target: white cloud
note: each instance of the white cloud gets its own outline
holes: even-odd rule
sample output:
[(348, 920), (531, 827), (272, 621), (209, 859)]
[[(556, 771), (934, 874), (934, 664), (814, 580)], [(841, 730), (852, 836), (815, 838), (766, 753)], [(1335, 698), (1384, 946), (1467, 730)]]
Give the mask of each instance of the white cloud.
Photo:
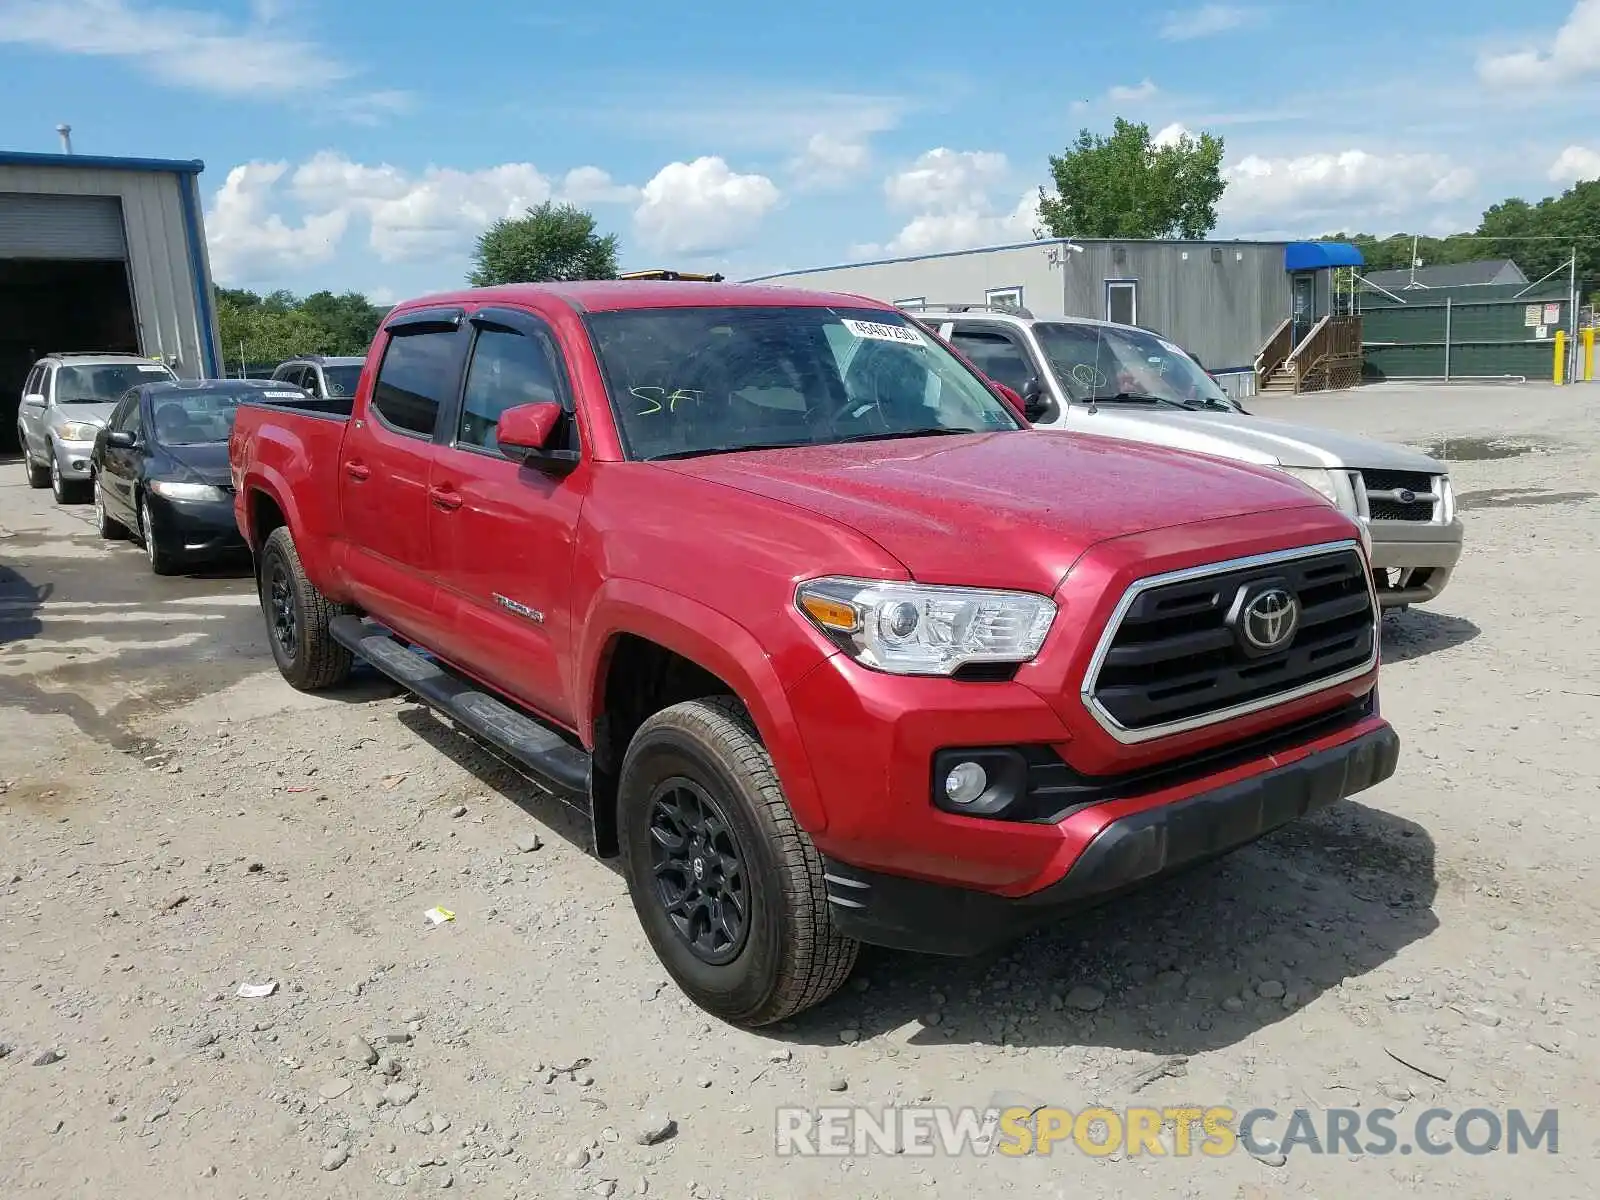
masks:
[(1137, 85), (1114, 85), (1107, 90), (1107, 98), (1114, 103), (1139, 103), (1153, 98), (1159, 90), (1152, 80), (1146, 78)]
[(1527, 46), (1502, 54), (1484, 54), (1478, 61), (1479, 77), (1492, 86), (1508, 88), (1549, 88), (1591, 76), (1600, 76), (1600, 0), (1577, 0), (1568, 18), (1549, 41), (1537, 46)]
[(349, 216), (343, 209), (308, 215), (299, 224), (291, 226), (278, 213), (268, 210), (275, 198), (275, 187), (288, 170), (288, 163), (255, 161), (233, 168), (215, 195), (213, 207), (206, 214), (207, 242), (215, 273), (224, 280), (260, 275), (269, 278), (282, 271), (316, 264), (331, 259), (345, 232)]
[(1387, 215), (1412, 214), (1430, 205), (1454, 204), (1470, 194), (1477, 180), (1469, 169), (1452, 165), (1447, 157), (1432, 154), (1378, 153), (1354, 149), (1287, 158), (1245, 157), (1224, 170), (1228, 185), (1220, 204), (1221, 216), (1229, 223), (1276, 221), (1282, 228), (1306, 227), (1308, 222), (1325, 219), (1350, 223)]
[[(1025, 194), (1011, 211), (998, 213), (984, 208), (963, 207), (949, 211), (920, 214), (907, 223), (882, 250), (893, 255), (911, 255), (972, 248), (1028, 240), (1039, 225), (1037, 189)], [(875, 247), (857, 247), (870, 250)]]
[(1193, 136), (1192, 132), (1181, 123), (1175, 122), (1160, 129), (1151, 139), (1153, 147), (1177, 146), (1184, 138)]
[(777, 186), (763, 174), (735, 174), (721, 157), (705, 156), (688, 163), (677, 161), (664, 166), (642, 189), (642, 199), (634, 214), (634, 228), (640, 239), (650, 247), (665, 252), (689, 255), (715, 254), (742, 243), (753, 234), (763, 218), (780, 202), (781, 194)]
[(815, 189), (840, 186), (859, 176), (870, 164), (870, 151), (864, 140), (840, 138), (825, 132), (812, 135), (801, 153), (790, 160), (789, 169), (799, 186)]
[(558, 197), (560, 201), (583, 207), (592, 205), (632, 203), (640, 197), (640, 189), (634, 186), (616, 183), (607, 171), (593, 166), (583, 166), (568, 171), (563, 180)]
[(1572, 183), (1600, 178), (1600, 150), (1578, 145), (1568, 145), (1552, 164), (1548, 172), (1548, 179), (1558, 183)]
[[(213, 13), (174, 7), (140, 6), (127, 0), (9, 0), (0, 7), (0, 41), (63, 53), (119, 59), (169, 84), (232, 97), (271, 98), (301, 103), (311, 92), (326, 96), (354, 78), (355, 71), (314, 41), (279, 27), (279, 5), (256, 5), (253, 21), (239, 25)], [(385, 91), (336, 98), (332, 108), (351, 106), (353, 120), (369, 121), (403, 103), (403, 92)]]
[[(517, 216), (530, 207), (551, 199), (579, 204), (626, 203), (638, 198), (639, 190), (615, 183), (607, 172), (591, 165), (568, 170), (558, 188), (531, 163), (507, 163), (476, 170), (432, 166), (413, 172), (386, 163), (364, 164), (332, 151), (322, 151), (292, 170), (287, 163), (248, 163), (231, 171), (207, 214), (208, 239), (220, 278), (266, 275), (327, 260), (355, 225), (365, 222), (368, 246), (379, 260), (390, 263), (442, 257), (465, 259), (476, 236), (497, 219)], [(282, 212), (292, 206), (300, 216), (287, 219)]]
[(1259, 9), (1229, 4), (1207, 3), (1191, 9), (1170, 11), (1163, 15), (1158, 31), (1161, 38), (1170, 41), (1183, 41), (1208, 37), (1257, 23), (1264, 16)]
[(987, 206), (989, 189), (1007, 175), (1008, 163), (1004, 154), (992, 152), (969, 152), (940, 147), (924, 153), (907, 169), (890, 176), (885, 182), (885, 192), (891, 208), (902, 211), (949, 212), (959, 210), (981, 209)]
[(692, 88), (683, 88), (681, 78), (674, 76), (659, 81), (634, 79), (634, 87), (609, 90), (603, 101), (585, 97), (582, 107), (571, 110), (572, 119), (622, 128), (631, 136), (647, 133), (680, 144), (715, 145), (726, 151), (798, 154), (819, 131), (838, 143), (855, 144), (896, 127), (914, 103), (898, 96), (834, 91), (818, 88), (786, 86), (770, 79), (752, 83), (702, 79)]
[(1010, 170), (1007, 158), (998, 152), (961, 151), (940, 147), (922, 154), (908, 168), (886, 178), (884, 189), (890, 210), (914, 214), (887, 244), (857, 244), (850, 249), (853, 258), (930, 253), (1017, 241), (1031, 237), (1038, 223), (1038, 192), (1030, 188), (1010, 210), (995, 206), (992, 193), (1005, 186)]

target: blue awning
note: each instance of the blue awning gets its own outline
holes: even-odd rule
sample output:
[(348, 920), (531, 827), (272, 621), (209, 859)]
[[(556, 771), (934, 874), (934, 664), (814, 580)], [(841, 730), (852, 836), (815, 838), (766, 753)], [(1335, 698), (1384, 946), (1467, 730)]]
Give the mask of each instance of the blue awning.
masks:
[(1352, 244), (1339, 242), (1294, 242), (1285, 247), (1285, 271), (1303, 271), (1346, 266), (1357, 267), (1364, 265), (1364, 260), (1359, 249)]

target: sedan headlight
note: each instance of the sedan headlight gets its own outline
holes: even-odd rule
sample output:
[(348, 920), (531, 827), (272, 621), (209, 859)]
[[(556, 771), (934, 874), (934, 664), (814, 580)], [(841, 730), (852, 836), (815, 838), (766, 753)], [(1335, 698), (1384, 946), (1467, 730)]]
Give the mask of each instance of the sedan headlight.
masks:
[(1307, 485), (1349, 516), (1356, 517), (1359, 513), (1353, 485), (1347, 473), (1320, 468), (1280, 467), (1276, 469)]
[(73, 421), (65, 422), (59, 426), (58, 432), (61, 439), (65, 441), (91, 441), (96, 438), (102, 426), (98, 423)]
[(947, 676), (969, 663), (1023, 663), (1038, 655), (1057, 610), (1052, 599), (1031, 593), (841, 578), (823, 578), (802, 583), (796, 594), (796, 606), (826, 635), (863, 665), (894, 674)]
[(148, 486), (153, 493), (172, 500), (193, 501), (220, 501), (226, 499), (226, 494), (221, 488), (200, 483), (161, 481), (153, 481)]

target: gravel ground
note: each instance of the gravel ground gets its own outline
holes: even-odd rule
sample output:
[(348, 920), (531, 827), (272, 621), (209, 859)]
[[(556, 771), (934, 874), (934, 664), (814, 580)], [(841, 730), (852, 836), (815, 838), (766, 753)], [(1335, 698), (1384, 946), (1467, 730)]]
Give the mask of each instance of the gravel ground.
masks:
[[(1382, 388), (1344, 397), (1257, 403), (1258, 410), (1424, 444), (1446, 439), (1469, 533), (1464, 566), (1437, 604), (1386, 620), (1383, 708), (1405, 739), (1399, 774), (1384, 786), (1185, 878), (1032, 937), (1004, 956), (963, 962), (870, 951), (838, 998), (761, 1036), (719, 1026), (684, 1002), (651, 957), (616, 872), (586, 856), (560, 810), (420, 709), (371, 679), (334, 698), (295, 696), (271, 670), (245, 577), (154, 581), (132, 548), (94, 545), (84, 509), (56, 510), (9, 465), (0, 484), (0, 1175), (0, 1194), (79, 1198), (467, 1196), (860, 1197), (1193, 1197), (1586, 1196), (1600, 1110), (1600, 892), (1594, 879), (1600, 770), (1600, 557), (1600, 388)], [(1002, 1091), (1034, 1104), (1401, 1109), (1400, 1127), (1427, 1108), (1560, 1109), (1560, 1154), (1326, 1155), (1096, 1158), (1065, 1148), (1047, 1158), (775, 1157), (774, 1109), (842, 1104), (985, 1104)], [(240, 984), (270, 984), (271, 996), (241, 998)], [(435, 905), (455, 914), (435, 928), (422, 915)]]

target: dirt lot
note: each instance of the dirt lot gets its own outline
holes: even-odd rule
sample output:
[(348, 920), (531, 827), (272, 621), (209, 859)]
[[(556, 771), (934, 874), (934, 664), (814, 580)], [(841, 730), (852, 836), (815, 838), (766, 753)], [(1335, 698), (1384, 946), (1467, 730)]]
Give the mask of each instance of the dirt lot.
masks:
[[(133, 548), (99, 546), (85, 509), (58, 510), (5, 465), (0, 502), (0, 1195), (89, 1198), (406, 1196), (448, 1189), (473, 1196), (854, 1197), (1191, 1197), (1588, 1196), (1600, 1117), (1600, 879), (1600, 742), (1600, 389), (1390, 389), (1257, 408), (1436, 447), (1452, 459), (1470, 539), (1464, 566), (1439, 603), (1386, 621), (1383, 706), (1406, 742), (1398, 775), (1382, 787), (1191, 876), (977, 962), (867, 953), (853, 983), (829, 1004), (766, 1036), (729, 1031), (686, 1005), (653, 962), (616, 874), (579, 851), (558, 811), (427, 714), (370, 680), (333, 699), (296, 696), (272, 672), (247, 579), (224, 570), (202, 580), (155, 581)], [(1559, 1109), (1560, 1154), (1324, 1155), (1094, 1158), (1060, 1146), (1050, 1158), (774, 1157), (774, 1110), (783, 1105), (986, 1104), (1000, 1091), (1066, 1106), (1143, 1104), (1401, 1111), (1400, 1132), (1425, 1109)], [(240, 999), (239, 984), (272, 981), (273, 996)], [(456, 915), (435, 929), (421, 915), (436, 904)]]

